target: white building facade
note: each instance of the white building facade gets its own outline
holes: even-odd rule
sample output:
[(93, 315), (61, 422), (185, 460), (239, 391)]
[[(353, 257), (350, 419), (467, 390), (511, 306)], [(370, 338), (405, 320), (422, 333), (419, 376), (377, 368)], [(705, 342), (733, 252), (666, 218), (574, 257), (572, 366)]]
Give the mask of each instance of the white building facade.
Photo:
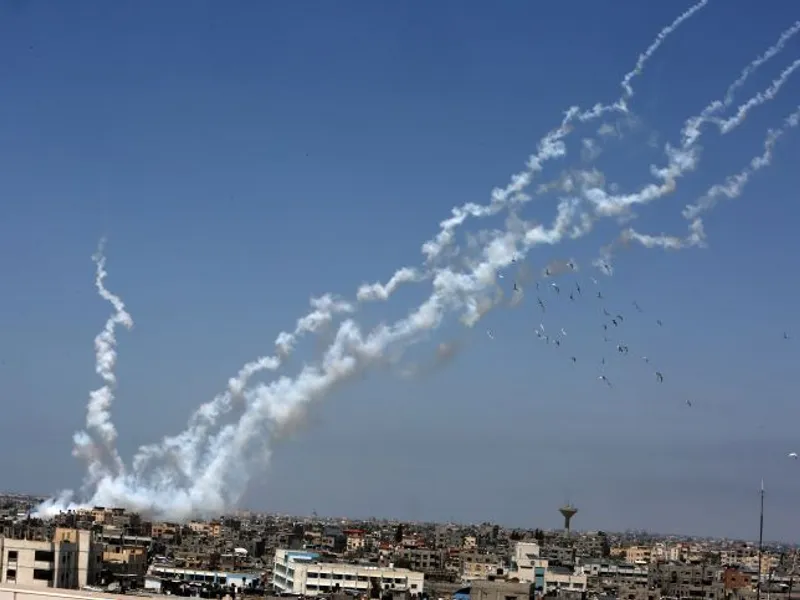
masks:
[(320, 561), (320, 555), (310, 552), (276, 549), (275, 554), (272, 582), (274, 590), (282, 593), (312, 596), (328, 594), (337, 590), (367, 593), (376, 586), (385, 591), (408, 591), (413, 596), (422, 594), (425, 574), (407, 569), (339, 563), (328, 563)]

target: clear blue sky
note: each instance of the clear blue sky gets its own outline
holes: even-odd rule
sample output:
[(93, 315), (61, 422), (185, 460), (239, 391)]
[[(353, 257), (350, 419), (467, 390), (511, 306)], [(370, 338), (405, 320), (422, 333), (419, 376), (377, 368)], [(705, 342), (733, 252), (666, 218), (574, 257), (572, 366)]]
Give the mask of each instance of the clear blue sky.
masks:
[[(329, 291), (352, 297), (360, 282), (387, 279), (397, 267), (421, 263), (419, 248), (455, 204), (488, 201), (492, 186), (505, 185), (569, 105), (614, 101), (622, 78), (660, 30), (691, 4), (687, 2), (563, 2), (312, 3), (268, 2), (5, 2), (0, 9), (0, 290), (0, 395), (0, 466), (4, 488), (45, 493), (79, 485), (83, 468), (70, 454), (72, 433), (82, 427), (89, 390), (101, 385), (94, 373), (93, 339), (111, 310), (95, 293), (90, 257), (101, 234), (109, 235), (109, 287), (125, 299), (137, 326), (120, 334), (119, 391), (114, 410), (123, 455), (182, 428), (192, 408), (216, 395), (244, 362), (272, 350), (273, 339), (306, 311), (309, 296)], [(553, 306), (547, 326), (568, 329), (570, 349), (553, 350), (532, 336), (540, 315), (531, 295), (517, 309), (496, 310), (471, 332), (453, 323), (429, 343), (458, 340), (464, 348), (446, 368), (412, 382), (382, 371), (344, 387), (313, 409), (307, 426), (277, 446), (270, 466), (256, 475), (243, 505), (266, 510), (424, 519), (492, 520), (526, 526), (558, 527), (557, 507), (568, 499), (580, 507), (576, 528), (641, 528), (702, 534), (757, 535), (758, 486), (763, 476), (769, 492), (766, 537), (797, 539), (800, 465), (785, 456), (800, 447), (797, 371), (800, 337), (797, 227), (800, 144), (796, 130), (780, 141), (772, 166), (756, 175), (740, 199), (726, 201), (706, 217), (709, 247), (672, 253), (635, 247), (617, 256), (615, 277), (602, 281), (608, 300), (627, 313), (629, 360), (608, 354), (612, 391), (595, 380), (603, 347), (597, 303)], [(800, 15), (797, 3), (714, 0), (670, 37), (633, 82), (637, 129), (608, 145), (596, 166), (628, 192), (651, 180), (648, 163), (664, 164), (663, 143), (678, 143), (682, 121), (722, 95), (741, 70)], [(634, 226), (651, 234), (685, 232), (681, 208), (759, 153), (765, 132), (792, 111), (800, 99), (800, 74), (773, 101), (753, 110), (742, 127), (722, 138), (713, 126), (704, 133), (701, 167), (680, 181), (676, 193), (640, 211)], [(612, 220), (579, 242), (530, 253), (531, 269), (573, 255), (586, 264), (619, 227)], [(747, 81), (734, 107), (762, 89), (799, 54), (798, 37)], [(364, 326), (402, 316), (429, 286), (368, 309)], [(601, 125), (598, 120), (569, 137), (570, 158), (547, 165), (549, 175), (579, 164), (579, 141)], [(526, 207), (524, 218), (551, 222), (555, 205), (551, 198)], [(666, 376), (661, 386), (639, 357), (649, 355)], [(500, 220), (468, 223), (468, 230), (503, 225)], [(633, 298), (647, 311), (633, 314)], [(646, 144), (656, 134), (659, 150)]]

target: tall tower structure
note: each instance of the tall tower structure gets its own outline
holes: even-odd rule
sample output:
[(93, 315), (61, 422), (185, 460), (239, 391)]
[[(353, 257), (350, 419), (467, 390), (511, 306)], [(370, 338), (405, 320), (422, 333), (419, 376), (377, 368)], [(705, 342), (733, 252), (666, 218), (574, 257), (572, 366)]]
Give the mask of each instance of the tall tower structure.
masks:
[(564, 528), (568, 536), (570, 533), (570, 526), (571, 520), (578, 511), (576, 507), (570, 504), (561, 507), (559, 511), (564, 518)]

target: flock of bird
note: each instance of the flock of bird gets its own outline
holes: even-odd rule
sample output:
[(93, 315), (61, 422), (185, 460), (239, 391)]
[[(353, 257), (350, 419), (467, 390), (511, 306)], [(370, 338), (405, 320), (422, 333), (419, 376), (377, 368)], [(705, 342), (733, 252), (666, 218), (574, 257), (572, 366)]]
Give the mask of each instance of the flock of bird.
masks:
[[(545, 300), (545, 293), (549, 292), (557, 299), (566, 299), (571, 302), (576, 302), (585, 296), (590, 296), (581, 286), (579, 281), (575, 281), (573, 286), (563, 289), (559, 283), (552, 281), (547, 285), (549, 279), (555, 276), (554, 270), (548, 267), (543, 271), (543, 281), (535, 281), (536, 297), (537, 304), (542, 314), (546, 313), (549, 300)], [(627, 318), (623, 314), (610, 312), (605, 304), (605, 298), (601, 290), (595, 289), (592, 295), (600, 302), (600, 306), (604, 319), (602, 323), (604, 343), (615, 344), (615, 351), (622, 356), (629, 356), (630, 350), (628, 345), (611, 337), (611, 330), (620, 329)], [(567, 336), (567, 332), (563, 327), (553, 334), (547, 333), (544, 323), (540, 322), (535, 331), (536, 337), (546, 344), (550, 344), (557, 348), (561, 347), (563, 341)], [(606, 358), (602, 357), (600, 363), (600, 373), (596, 379), (612, 389), (613, 384), (605, 372)], [(659, 384), (664, 382), (664, 374), (656, 368), (653, 372), (655, 379)], [(518, 281), (513, 281), (513, 294), (522, 294), (522, 287)], [(569, 261), (565, 264), (568, 270), (573, 272), (578, 269), (573, 261)], [(638, 302), (634, 300), (631, 306), (639, 313), (645, 313)], [(606, 274), (611, 274), (611, 267), (605, 263), (601, 263), (600, 267)], [(599, 285), (598, 280), (593, 277), (588, 278), (596, 289)], [(654, 321), (659, 327), (663, 327), (663, 321), (659, 317)], [(578, 361), (578, 357), (572, 354), (569, 358), (575, 365)], [(650, 366), (650, 359), (646, 356), (642, 356), (642, 361)], [(487, 336), (494, 341), (494, 334), (491, 330), (487, 330)], [(686, 403), (690, 408), (693, 402), (687, 398)]]
[[(549, 291), (554, 299), (567, 299), (572, 303), (588, 295), (577, 281), (569, 288), (554, 281), (547, 282), (557, 274), (550, 268), (545, 268), (542, 281), (535, 281), (536, 301), (541, 313), (546, 314), (549, 300), (545, 294)], [(621, 328), (626, 319), (624, 314), (610, 312), (605, 304), (605, 297), (600, 289), (598, 280), (593, 277), (588, 278), (596, 289), (592, 295), (601, 303), (600, 307), (604, 319), (602, 323), (604, 343), (615, 344), (616, 353), (628, 357), (630, 350), (628, 345), (611, 337), (611, 331)], [(536, 338), (559, 349), (567, 335), (566, 329), (562, 327), (554, 334), (547, 333), (544, 323), (540, 322), (535, 331)], [(614, 385), (605, 373), (606, 359), (604, 355), (600, 362), (600, 373), (596, 379), (612, 389)], [(659, 369), (654, 369), (653, 374), (657, 383), (664, 383), (664, 375)], [(522, 285), (517, 281), (513, 281), (513, 294), (522, 294)], [(603, 261), (599, 266), (606, 274), (611, 275), (611, 267)], [(632, 308), (638, 313), (645, 312), (637, 301), (633, 299)], [(575, 272), (577, 268), (574, 262), (568, 261), (566, 265), (569, 271)], [(640, 358), (646, 365), (651, 365), (650, 359), (645, 355)], [(577, 364), (579, 358), (573, 354), (569, 358), (573, 364)], [(656, 317), (655, 324), (659, 327), (664, 327), (663, 321)], [(487, 336), (494, 341), (495, 337), (491, 330), (487, 330)], [(798, 459), (798, 453), (792, 452), (788, 456), (793, 459)], [(787, 331), (782, 336), (785, 341), (791, 339)], [(693, 407), (691, 399), (685, 399), (687, 407)], [(499, 277), (503, 279), (502, 273)]]

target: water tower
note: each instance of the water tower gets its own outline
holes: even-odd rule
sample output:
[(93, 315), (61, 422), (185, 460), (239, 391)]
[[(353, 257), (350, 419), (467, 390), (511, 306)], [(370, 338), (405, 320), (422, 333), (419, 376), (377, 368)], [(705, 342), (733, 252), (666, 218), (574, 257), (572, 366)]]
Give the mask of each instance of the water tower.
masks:
[(570, 532), (570, 524), (571, 520), (578, 511), (578, 509), (570, 504), (561, 507), (559, 511), (564, 518), (564, 528), (566, 532), (568, 536)]

